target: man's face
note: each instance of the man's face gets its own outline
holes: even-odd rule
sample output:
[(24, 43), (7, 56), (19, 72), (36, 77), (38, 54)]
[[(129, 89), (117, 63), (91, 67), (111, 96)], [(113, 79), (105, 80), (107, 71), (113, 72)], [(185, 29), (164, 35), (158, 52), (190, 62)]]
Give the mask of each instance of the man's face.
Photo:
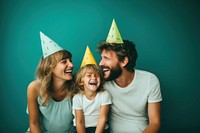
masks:
[(118, 60), (117, 54), (114, 51), (110, 50), (103, 50), (101, 54), (102, 59), (101, 60), (99, 64), (102, 68), (103, 69), (104, 79), (107, 81), (113, 80), (117, 78), (121, 75), (122, 70), (119, 63), (121, 63)]

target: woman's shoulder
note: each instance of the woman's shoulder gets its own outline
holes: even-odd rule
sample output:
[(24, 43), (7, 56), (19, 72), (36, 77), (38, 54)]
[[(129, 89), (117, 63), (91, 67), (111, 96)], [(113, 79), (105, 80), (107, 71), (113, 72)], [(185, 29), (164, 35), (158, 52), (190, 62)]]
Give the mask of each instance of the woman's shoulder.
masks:
[(31, 88), (37, 86), (39, 82), (38, 80), (34, 80), (30, 82), (28, 86), (28, 88)]
[(39, 86), (38, 88), (39, 84), (39, 81), (37, 80), (33, 80), (35, 81), (30, 82), (28, 86), (28, 91), (27, 89), (29, 95), (30, 94), (35, 96), (38, 96)]

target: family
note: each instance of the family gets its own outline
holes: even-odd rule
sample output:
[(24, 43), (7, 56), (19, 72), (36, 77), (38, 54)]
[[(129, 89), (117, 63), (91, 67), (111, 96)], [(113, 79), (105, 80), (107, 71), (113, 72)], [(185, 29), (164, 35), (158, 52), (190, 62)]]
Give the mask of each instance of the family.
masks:
[(101, 56), (101, 61), (97, 64), (95, 60), (84, 60), (79, 70), (74, 74), (72, 74), (74, 66), (71, 53), (61, 47), (44, 33), (40, 32), (41, 43), (43, 54), (36, 70), (36, 79), (29, 84), (27, 91), (29, 122), (29, 128), (27, 132), (36, 133), (158, 133), (160, 126), (160, 103), (162, 99), (159, 81), (155, 74), (135, 68), (138, 55), (135, 45), (132, 41), (127, 40), (123, 40), (114, 19), (106, 40), (99, 43), (97, 49)]

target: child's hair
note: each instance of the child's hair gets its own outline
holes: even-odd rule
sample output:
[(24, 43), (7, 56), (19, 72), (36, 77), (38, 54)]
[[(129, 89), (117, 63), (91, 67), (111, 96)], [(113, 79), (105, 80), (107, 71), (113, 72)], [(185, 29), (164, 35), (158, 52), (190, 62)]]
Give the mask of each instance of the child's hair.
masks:
[[(47, 105), (48, 100), (50, 97), (50, 92), (49, 94), (51, 88), (50, 88), (52, 84), (51, 82), (52, 80), (52, 72), (57, 63), (64, 59), (70, 58), (69, 59), (73, 58), (72, 57), (72, 55), (69, 51), (65, 50), (61, 50), (45, 58), (42, 57), (40, 61), (36, 70), (36, 74), (37, 78), (39, 81), (39, 96), (41, 97), (42, 101), (42, 105)], [(72, 97), (72, 81), (66, 81), (66, 88), (68, 92), (67, 93), (67, 97)]]
[(105, 82), (103, 78), (103, 74), (99, 67), (96, 65), (92, 64), (88, 64), (84, 66), (79, 69), (75, 75), (75, 86), (74, 90), (75, 88), (74, 92), (75, 94), (78, 93), (82, 93), (84, 91), (84, 87), (81, 85), (80, 84), (82, 80), (82, 79), (86, 74), (87, 73), (99, 74), (100, 76), (100, 85), (98, 89), (97, 88), (97, 92), (104, 91), (103, 86), (104, 82)]

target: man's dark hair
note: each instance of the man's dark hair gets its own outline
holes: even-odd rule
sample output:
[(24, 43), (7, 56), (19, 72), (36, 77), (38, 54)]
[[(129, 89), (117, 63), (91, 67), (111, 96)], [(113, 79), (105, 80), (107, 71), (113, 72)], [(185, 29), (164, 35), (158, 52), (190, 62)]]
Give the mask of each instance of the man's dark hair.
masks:
[(125, 57), (128, 57), (129, 62), (127, 63), (126, 68), (128, 71), (132, 71), (134, 68), (136, 64), (136, 61), (138, 57), (137, 51), (135, 47), (135, 44), (131, 41), (127, 40), (123, 40), (123, 43), (121, 44), (112, 43), (108, 43), (105, 41), (104, 41), (100, 43), (99, 43), (97, 48), (100, 53), (102, 53), (103, 50), (109, 50), (113, 51), (117, 54), (118, 58), (119, 61), (123, 61)]

